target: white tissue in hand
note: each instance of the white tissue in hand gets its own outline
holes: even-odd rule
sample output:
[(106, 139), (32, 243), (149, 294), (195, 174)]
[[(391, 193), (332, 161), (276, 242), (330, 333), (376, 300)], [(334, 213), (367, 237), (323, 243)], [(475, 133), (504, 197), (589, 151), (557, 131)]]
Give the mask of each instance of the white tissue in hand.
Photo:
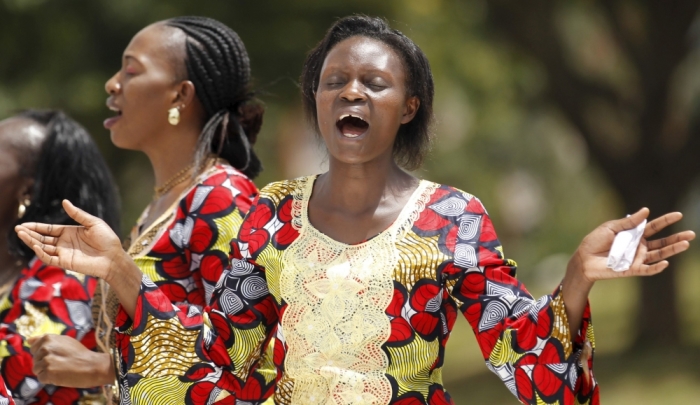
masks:
[(643, 220), (637, 227), (619, 232), (615, 237), (608, 256), (607, 267), (619, 272), (628, 270), (633, 262), (639, 243), (644, 232), (647, 220)]

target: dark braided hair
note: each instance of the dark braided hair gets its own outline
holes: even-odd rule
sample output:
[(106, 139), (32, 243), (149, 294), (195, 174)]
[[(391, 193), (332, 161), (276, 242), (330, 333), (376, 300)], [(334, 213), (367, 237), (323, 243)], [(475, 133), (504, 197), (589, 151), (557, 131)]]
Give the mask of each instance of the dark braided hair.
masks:
[[(87, 131), (76, 122), (59, 110), (28, 110), (16, 116), (32, 120), (45, 128), (46, 134), (39, 151), (35, 151), (37, 158), (31, 162), (31, 167), (25, 167), (21, 174), (34, 179), (31, 195), (31, 201), (22, 218), (17, 220), (17, 224), (25, 222), (39, 222), (52, 224), (77, 225), (67, 214), (62, 207), (62, 200), (66, 199), (87, 212), (104, 220), (115, 232), (119, 235), (119, 198), (113, 179), (105, 161)], [(34, 256), (34, 252), (20, 240), (12, 227), (8, 235), (9, 250), (15, 257), (28, 259)]]
[(383, 42), (396, 51), (401, 56), (406, 74), (406, 85), (408, 96), (417, 96), (421, 104), (413, 120), (400, 126), (393, 148), (393, 155), (396, 163), (410, 171), (419, 168), (430, 147), (432, 138), (431, 127), (434, 120), (433, 111), (434, 83), (428, 59), (423, 52), (414, 42), (399, 31), (390, 28), (386, 21), (380, 18), (361, 15), (355, 15), (339, 19), (327, 32), (324, 38), (309, 53), (303, 67), (301, 81), (303, 103), (308, 119), (318, 132), (318, 126), (315, 94), (319, 84), (321, 69), (328, 54), (339, 42), (354, 36), (363, 36)]
[(262, 124), (264, 108), (255, 98), (250, 89), (250, 62), (244, 44), (236, 33), (222, 22), (206, 17), (184, 16), (166, 20), (165, 25), (181, 29), (187, 37), (186, 44), (186, 57), (187, 79), (193, 82), (198, 97), (204, 108), (206, 115), (206, 123), (199, 138), (195, 155), (195, 164), (200, 165), (208, 154), (213, 153), (225, 159), (233, 166), (251, 178), (256, 177), (262, 170), (262, 165), (252, 148)]

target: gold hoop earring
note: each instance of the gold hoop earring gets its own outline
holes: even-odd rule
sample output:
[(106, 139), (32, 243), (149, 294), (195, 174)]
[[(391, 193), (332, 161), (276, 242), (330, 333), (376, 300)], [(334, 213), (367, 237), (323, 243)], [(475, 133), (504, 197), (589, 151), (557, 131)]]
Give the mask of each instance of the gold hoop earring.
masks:
[(26, 198), (24, 200), (19, 202), (18, 213), (18, 219), (20, 219), (25, 215), (26, 211), (29, 206), (31, 202), (30, 199)]
[(171, 125), (175, 126), (179, 124), (180, 118), (180, 114), (179, 109), (178, 107), (174, 107), (168, 110), (168, 121)]

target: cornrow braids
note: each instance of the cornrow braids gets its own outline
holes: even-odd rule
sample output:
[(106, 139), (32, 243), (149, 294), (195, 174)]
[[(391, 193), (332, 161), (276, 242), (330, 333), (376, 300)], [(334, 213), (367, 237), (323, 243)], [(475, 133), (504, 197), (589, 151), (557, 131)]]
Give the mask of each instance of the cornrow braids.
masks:
[(255, 98), (250, 89), (250, 61), (242, 40), (233, 30), (224, 24), (211, 18), (194, 16), (183, 16), (164, 21), (166, 25), (182, 30), (186, 36), (186, 57), (187, 79), (193, 82), (198, 98), (203, 106), (206, 116), (206, 122), (198, 141), (195, 154), (195, 163), (198, 167), (205, 159), (207, 155), (213, 153), (225, 159), (233, 166), (251, 178), (255, 177), (262, 171), (262, 165), (252, 148), (262, 124), (264, 108)]
[(406, 72), (406, 87), (409, 96), (416, 96), (420, 101), (420, 105), (413, 120), (400, 126), (393, 148), (394, 160), (405, 169), (414, 170), (420, 167), (431, 145), (432, 135), (434, 85), (431, 69), (427, 58), (421, 49), (409, 38), (399, 31), (391, 28), (386, 21), (380, 18), (361, 15), (352, 15), (340, 19), (331, 26), (324, 37), (308, 54), (304, 64), (301, 76), (302, 100), (307, 117), (312, 126), (318, 131), (316, 103), (316, 93), (323, 64), (329, 52), (339, 43), (346, 39), (356, 36), (363, 36), (380, 41), (394, 49), (401, 58)]

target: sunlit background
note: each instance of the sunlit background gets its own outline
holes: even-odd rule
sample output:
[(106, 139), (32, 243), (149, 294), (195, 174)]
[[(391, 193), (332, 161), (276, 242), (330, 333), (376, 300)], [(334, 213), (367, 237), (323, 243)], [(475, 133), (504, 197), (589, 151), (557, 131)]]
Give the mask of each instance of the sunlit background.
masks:
[[(145, 0), (0, 0), (0, 119), (29, 106), (62, 108), (88, 128), (109, 162), (120, 188), (125, 233), (153, 196), (151, 167), (143, 154), (115, 149), (100, 122), (110, 114), (105, 105), (104, 83), (120, 66), (121, 53), (133, 35), (149, 23), (183, 14), (209, 15), (226, 23), (240, 34), (251, 56), (255, 86), (268, 108), (257, 148), (266, 168), (256, 184), (322, 171), (325, 154), (303, 119), (297, 81), (304, 56), (336, 18), (354, 13), (382, 16), (417, 43), (430, 58), (436, 84), (436, 136), (432, 154), (418, 176), (459, 187), (480, 197), (493, 218), (508, 257), (519, 261), (519, 276), (536, 296), (551, 292), (562, 278), (568, 258), (584, 235), (604, 221), (649, 205), (653, 214), (681, 209), (686, 215), (682, 228), (700, 230), (700, 29), (697, 17), (699, 1), (585, 0), (554, 1), (456, 0), (257, 0), (151, 1)], [(644, 280), (608, 281), (595, 286), (591, 298), (597, 345), (595, 366), (604, 404), (700, 404), (700, 249), (694, 248), (675, 261), (665, 275)], [(467, 322), (458, 322), (448, 346), (444, 379), (457, 404), (504, 404), (517, 402), (496, 376), (486, 370)]]

